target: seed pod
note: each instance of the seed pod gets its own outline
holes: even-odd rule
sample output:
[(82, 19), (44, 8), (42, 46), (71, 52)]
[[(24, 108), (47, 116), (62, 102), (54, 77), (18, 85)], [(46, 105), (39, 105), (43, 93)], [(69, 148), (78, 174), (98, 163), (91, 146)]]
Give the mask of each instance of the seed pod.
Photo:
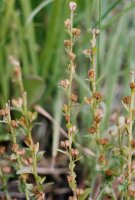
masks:
[(64, 43), (65, 47), (71, 47), (71, 41), (69, 40), (64, 40)]
[(71, 52), (69, 53), (69, 57), (73, 62), (75, 60), (76, 56), (73, 52)]
[(71, 134), (75, 134), (77, 131), (77, 129), (75, 125), (74, 125), (70, 127), (69, 130)]
[(64, 140), (66, 141), (61, 141), (60, 143), (61, 147), (65, 148), (68, 147), (69, 147), (69, 140)]
[(77, 149), (73, 149), (72, 147), (71, 151), (71, 155), (74, 157), (77, 157), (79, 155), (79, 151)]

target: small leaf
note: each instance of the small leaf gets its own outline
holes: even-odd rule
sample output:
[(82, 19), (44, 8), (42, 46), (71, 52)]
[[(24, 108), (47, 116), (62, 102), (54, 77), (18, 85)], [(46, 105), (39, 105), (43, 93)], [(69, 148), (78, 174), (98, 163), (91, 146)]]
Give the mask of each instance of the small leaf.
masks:
[(37, 153), (37, 162), (38, 162), (42, 159), (45, 152), (43, 151), (41, 151)]
[(43, 184), (46, 179), (45, 175), (44, 177), (41, 178), (40, 183), (41, 184)]
[(87, 197), (90, 193), (91, 189), (90, 188), (86, 188), (88, 189), (85, 189), (84, 193), (78, 197), (78, 200), (86, 200)]
[(22, 167), (21, 169), (17, 171), (17, 174), (24, 174), (24, 173), (28, 174), (32, 173), (32, 171), (31, 167)]
[(123, 191), (127, 189), (128, 184), (128, 180), (125, 180), (122, 185), (118, 185), (118, 189), (121, 191)]

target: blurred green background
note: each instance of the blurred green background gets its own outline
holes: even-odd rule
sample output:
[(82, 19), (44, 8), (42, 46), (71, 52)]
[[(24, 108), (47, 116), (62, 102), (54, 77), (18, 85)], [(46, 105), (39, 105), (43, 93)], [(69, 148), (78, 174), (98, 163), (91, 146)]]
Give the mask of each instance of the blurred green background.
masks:
[[(0, 102), (1, 106), (9, 99), (16, 94), (13, 86), (11, 86), (12, 68), (9, 61), (9, 56), (12, 55), (16, 57), (21, 63), (26, 89), (28, 90), (30, 104), (39, 103), (46, 109), (56, 118), (60, 119), (58, 112), (57, 106), (61, 107), (58, 103), (62, 97), (58, 85), (60, 80), (65, 77), (67, 73), (66, 68), (68, 60), (64, 50), (63, 40), (67, 38), (64, 26), (64, 21), (69, 15), (68, 0), (4, 0), (0, 0), (0, 77)], [(81, 28), (82, 32), (81, 36), (75, 48), (75, 51), (77, 55), (77, 73), (76, 77), (77, 87), (77, 93), (79, 93), (81, 103), (83, 101), (83, 97), (89, 95), (89, 91), (86, 80), (89, 64), (82, 54), (84, 49), (89, 47), (90, 36), (90, 30), (95, 27), (99, 27), (101, 31), (100, 37), (98, 43), (99, 52), (97, 58), (97, 63), (98, 77), (100, 78), (99, 87), (104, 94), (107, 111), (104, 122), (103, 129), (105, 129), (108, 119), (109, 113), (114, 107), (118, 108), (121, 106), (120, 99), (122, 95), (127, 93), (129, 78), (129, 72), (131, 68), (135, 70), (135, 63), (134, 59), (135, 53), (135, 0), (77, 0), (78, 7), (74, 24), (77, 27)], [(83, 107), (78, 111), (83, 112), (82, 127), (88, 127), (89, 121), (89, 110)]]

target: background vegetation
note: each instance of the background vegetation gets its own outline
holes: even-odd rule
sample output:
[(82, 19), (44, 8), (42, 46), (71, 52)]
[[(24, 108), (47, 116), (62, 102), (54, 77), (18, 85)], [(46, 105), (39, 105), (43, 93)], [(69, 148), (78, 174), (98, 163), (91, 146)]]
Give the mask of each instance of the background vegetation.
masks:
[[(30, 105), (38, 104), (42, 105), (44, 109), (48, 111), (55, 120), (60, 123), (62, 116), (60, 111), (62, 107), (63, 97), (59, 89), (58, 84), (62, 77), (66, 76), (66, 72), (67, 58), (64, 51), (63, 39), (65, 38), (64, 21), (69, 14), (68, 4), (69, 0), (19, 0), (1, 0), (0, 3), (0, 73), (0, 105), (3, 106), (5, 102), (17, 94), (15, 87), (11, 86), (12, 78), (12, 67), (9, 61), (9, 56), (13, 54), (21, 63), (24, 79), (25, 87), (28, 92)], [(78, 8), (75, 20), (75, 24), (82, 30), (82, 34), (75, 50), (78, 58), (76, 82), (75, 87), (79, 94), (81, 103), (84, 96), (87, 96), (89, 90), (85, 81), (89, 65), (82, 54), (82, 51), (89, 46), (90, 34), (91, 28), (98, 27), (101, 31), (98, 46), (99, 51), (98, 58), (98, 74), (101, 90), (106, 96), (105, 106), (107, 111), (103, 125), (102, 130), (106, 129), (109, 114), (116, 109), (121, 109), (120, 101), (122, 94), (126, 94), (129, 80), (129, 72), (131, 68), (135, 69), (134, 59), (135, 51), (135, 0), (77, 0)], [(59, 130), (55, 123), (51, 124), (48, 115), (47, 119), (39, 116), (43, 122), (41, 126), (36, 129), (35, 139), (40, 140), (42, 148), (49, 149), (47, 156), (51, 155), (56, 156), (56, 151), (58, 143)], [(89, 121), (89, 111), (83, 106), (78, 108), (78, 119), (81, 121), (80, 128), (88, 127)], [(85, 138), (79, 136), (85, 132), (78, 134), (78, 144), (84, 143), (89, 146), (89, 141)], [(7, 139), (1, 130), (0, 143)], [(85, 170), (90, 173), (89, 163), (89, 159)], [(83, 112), (83, 118), (79, 114)]]

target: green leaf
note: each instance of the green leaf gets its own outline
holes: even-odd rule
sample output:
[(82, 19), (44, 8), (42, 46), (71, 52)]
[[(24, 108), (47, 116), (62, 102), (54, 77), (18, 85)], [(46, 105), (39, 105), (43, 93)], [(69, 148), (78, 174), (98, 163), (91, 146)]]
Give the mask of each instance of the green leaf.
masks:
[(24, 87), (27, 92), (29, 105), (35, 104), (36, 102), (40, 100), (43, 94), (45, 89), (45, 85), (44, 81), (41, 77), (37, 76), (26, 76), (28, 77), (24, 78)]
[(9, 134), (5, 133), (0, 133), (0, 142), (3, 141), (9, 141), (10, 139), (10, 138)]
[(88, 189), (85, 189), (84, 193), (78, 197), (78, 200), (86, 200), (87, 197), (90, 193), (91, 189), (90, 188), (86, 188)]
[(118, 189), (121, 191), (123, 191), (127, 189), (128, 184), (128, 180), (125, 180), (122, 185), (118, 185)]
[(41, 151), (37, 153), (37, 162), (38, 162), (42, 159), (45, 152), (43, 151)]
[(21, 169), (17, 171), (17, 174), (23, 174), (27, 173), (28, 174), (32, 173), (32, 171), (31, 167), (22, 167)]

